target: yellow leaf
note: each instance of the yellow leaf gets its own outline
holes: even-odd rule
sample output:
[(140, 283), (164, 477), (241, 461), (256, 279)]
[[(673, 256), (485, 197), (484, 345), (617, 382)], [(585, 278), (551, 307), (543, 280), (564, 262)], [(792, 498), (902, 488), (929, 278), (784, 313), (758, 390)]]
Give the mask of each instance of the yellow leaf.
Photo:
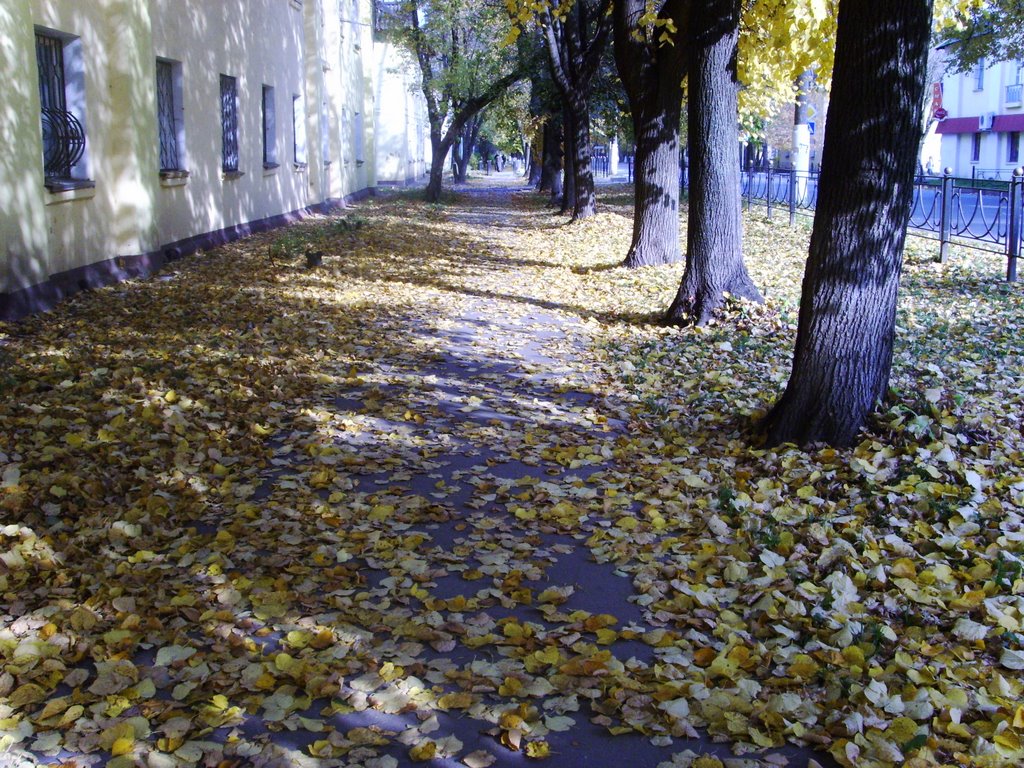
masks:
[(550, 756), (550, 747), (547, 741), (535, 741), (527, 743), (524, 750), (524, 754), (529, 758), (540, 759), (546, 758)]
[(410, 754), (412, 760), (418, 762), (424, 762), (434, 759), (437, 753), (437, 745), (434, 741), (426, 740), (410, 748)]
[(133, 748), (135, 739), (124, 737), (115, 740), (110, 749), (111, 753), (115, 757), (129, 753)]

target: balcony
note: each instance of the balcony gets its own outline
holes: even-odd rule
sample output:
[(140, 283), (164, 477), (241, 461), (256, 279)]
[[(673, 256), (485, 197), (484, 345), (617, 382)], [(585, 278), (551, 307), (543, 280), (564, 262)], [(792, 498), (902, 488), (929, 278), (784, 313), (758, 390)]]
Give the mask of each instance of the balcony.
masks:
[(1005, 106), (1009, 107), (1020, 106), (1024, 100), (1024, 83), (1019, 83), (1006, 86)]

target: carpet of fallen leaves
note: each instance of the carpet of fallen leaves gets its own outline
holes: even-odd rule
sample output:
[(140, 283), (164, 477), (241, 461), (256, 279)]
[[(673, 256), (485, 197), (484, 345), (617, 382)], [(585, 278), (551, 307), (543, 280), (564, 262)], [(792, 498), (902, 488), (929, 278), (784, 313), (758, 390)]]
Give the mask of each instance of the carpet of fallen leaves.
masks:
[[(1022, 290), (1001, 282), (999, 257), (958, 253), (947, 266), (933, 263), (934, 243), (910, 241), (890, 399), (852, 450), (758, 447), (750, 430), (787, 382), (807, 232), (751, 211), (746, 222), (747, 265), (768, 299), (764, 307), (736, 303), (710, 328), (682, 330), (656, 324), (681, 275), (681, 265), (628, 271), (617, 267), (629, 240), (629, 194), (612, 186), (594, 220), (567, 225), (530, 192), (479, 192), (436, 207), (394, 193), (341, 214), (295, 224), (286, 237), (321, 249), (324, 264), (312, 270), (272, 232), (186, 259), (156, 277), (80, 295), (47, 314), (0, 327), (0, 749), (0, 759), (122, 766), (463, 764), (483, 768), (514, 752), (568, 766), (558, 738), (587, 724), (668, 746), (665, 768), (787, 765), (780, 744), (806, 744), (848, 766), (1017, 765), (1024, 759), (1024, 516)], [(744, 758), (680, 752), (700, 728)], [(446, 726), (453, 716), (487, 738), (468, 746)]]

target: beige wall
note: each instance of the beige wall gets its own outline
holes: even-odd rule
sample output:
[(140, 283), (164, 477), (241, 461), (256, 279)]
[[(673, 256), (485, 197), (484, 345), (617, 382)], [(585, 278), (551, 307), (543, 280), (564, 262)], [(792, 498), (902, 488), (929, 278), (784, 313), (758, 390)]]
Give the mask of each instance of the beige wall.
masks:
[(41, 282), (49, 275), (46, 260), (48, 241), (41, 169), (42, 145), (39, 124), (39, 99), (35, 78), (19, 75), (35, 71), (32, 15), (25, 3), (0, 3), (0, 71), (3, 75), (3, 96), (0, 102), (0, 140), (6, 151), (0, 153), (0, 293), (13, 291)]
[[(6, 84), (0, 95), (0, 138), (11, 151), (0, 154), (0, 295), (36, 285), (59, 273), (124, 256), (158, 252), (170, 243), (356, 194), (376, 185), (374, 130), (374, 63), (370, 0), (94, 0), (31, 0), (0, 4), (0, 67)], [(54, 193), (44, 188), (38, 83), (33, 30), (41, 27), (79, 38), (83, 67), (87, 170), (94, 187)], [(184, 124), (184, 178), (161, 178), (156, 107), (156, 58), (180, 62)], [(239, 169), (243, 174), (235, 179), (221, 171), (220, 74), (237, 77), (239, 116)], [(263, 168), (261, 115), (262, 85), (275, 88), (277, 168)], [(301, 95), (307, 144), (307, 166), (293, 163), (292, 96)]]
[(429, 126), (416, 63), (409, 54), (391, 45), (380, 43), (375, 48), (375, 71), (373, 80), (376, 93), (375, 128), (377, 175), (378, 183), (405, 184), (415, 181), (427, 172), (429, 161)]

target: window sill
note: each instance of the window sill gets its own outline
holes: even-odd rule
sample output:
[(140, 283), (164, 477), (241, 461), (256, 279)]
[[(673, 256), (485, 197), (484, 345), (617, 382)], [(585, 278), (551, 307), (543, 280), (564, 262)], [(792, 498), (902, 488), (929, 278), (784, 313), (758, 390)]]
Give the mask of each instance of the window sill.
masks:
[(301, 0), (290, 0), (290, 5), (293, 9), (301, 11), (303, 6)]
[(242, 178), (246, 173), (238, 170), (232, 170), (230, 171), (222, 171), (222, 180), (234, 180)]
[(69, 179), (45, 178), (44, 183), (48, 191), (52, 193), (59, 193), (74, 190), (95, 188), (95, 181), (91, 180)]
[(160, 177), (160, 183), (162, 187), (178, 187), (186, 185), (191, 173), (184, 170), (161, 170), (159, 175)]
[(264, 177), (276, 175), (280, 167), (279, 163), (263, 163), (263, 173)]
[(47, 182), (46, 187), (49, 193), (46, 201), (47, 205), (90, 199), (96, 195), (95, 181), (62, 181), (58, 182)]
[(308, 169), (308, 163), (294, 162), (293, 167), (294, 171), (302, 173), (306, 172)]

